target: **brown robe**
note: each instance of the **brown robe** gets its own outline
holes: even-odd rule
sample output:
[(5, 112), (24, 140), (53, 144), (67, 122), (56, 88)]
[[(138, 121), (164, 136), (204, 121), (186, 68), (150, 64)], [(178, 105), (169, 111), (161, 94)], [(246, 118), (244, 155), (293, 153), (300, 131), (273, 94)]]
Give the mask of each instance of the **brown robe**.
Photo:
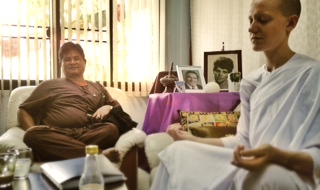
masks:
[[(87, 86), (80, 86), (65, 78), (55, 79), (42, 82), (32, 93), (19, 107), (29, 113), (34, 119), (37, 126), (27, 130), (24, 137), (24, 142), (33, 149), (35, 155), (38, 161), (50, 161), (67, 159), (85, 156), (85, 146), (89, 144), (97, 144), (101, 150), (114, 146), (118, 139), (121, 133), (118, 128), (119, 123), (108, 120), (93, 125), (87, 114), (93, 114), (96, 110), (102, 106), (107, 105), (113, 106), (115, 110), (120, 110), (124, 113), (119, 103), (111, 97), (105, 88), (100, 84), (89, 82)], [(136, 123), (130, 120), (133, 124)], [(112, 115), (110, 111), (110, 116)]]

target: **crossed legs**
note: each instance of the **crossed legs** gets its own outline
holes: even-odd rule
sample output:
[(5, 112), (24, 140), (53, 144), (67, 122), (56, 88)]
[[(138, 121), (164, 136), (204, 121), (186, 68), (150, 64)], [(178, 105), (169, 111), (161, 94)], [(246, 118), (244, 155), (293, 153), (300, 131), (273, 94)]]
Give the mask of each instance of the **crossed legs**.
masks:
[(95, 126), (89, 129), (79, 128), (57, 128), (45, 126), (38, 126), (31, 128), (27, 130), (24, 136), (24, 141), (28, 146), (32, 148), (37, 161), (54, 161), (74, 158), (81, 157), (85, 156), (85, 146), (91, 144), (95, 144), (99, 146), (100, 152), (106, 156), (110, 161), (115, 162), (119, 161), (119, 152), (113, 147), (117, 141), (119, 137), (119, 132), (117, 128), (114, 124), (110, 123), (104, 123)]

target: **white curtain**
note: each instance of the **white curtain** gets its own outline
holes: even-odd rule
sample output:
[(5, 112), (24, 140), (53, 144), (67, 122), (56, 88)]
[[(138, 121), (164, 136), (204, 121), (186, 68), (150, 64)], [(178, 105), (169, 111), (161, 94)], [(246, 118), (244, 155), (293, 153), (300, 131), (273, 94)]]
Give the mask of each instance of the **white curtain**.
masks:
[[(225, 44), (225, 50), (242, 50), (242, 69), (243, 75), (245, 75), (262, 65), (264, 62), (262, 54), (257, 52), (254, 52), (251, 47), (248, 30), (249, 24), (248, 17), (251, 0), (196, 0), (191, 0), (191, 24), (192, 58), (193, 65), (203, 66), (204, 62), (204, 52), (213, 51), (221, 51), (223, 41)], [(301, 0), (302, 6), (302, 14), (297, 27), (290, 36), (290, 45), (294, 51), (308, 55), (316, 59), (320, 60), (320, 11), (320, 0)]]
[(148, 96), (154, 80), (159, 71), (164, 69), (165, 65), (161, 63), (163, 59), (164, 45), (164, 34), (163, 30), (164, 24), (163, 19), (164, 12), (163, 5), (164, 1), (154, 0), (119, 0), (114, 2), (113, 9), (118, 11), (113, 13), (119, 15), (113, 16), (114, 26), (113, 30), (114, 34), (113, 48), (114, 52), (113, 57), (114, 62), (113, 69), (113, 77), (115, 80), (115, 86), (119, 85), (123, 89), (127, 88), (128, 94), (130, 96)]

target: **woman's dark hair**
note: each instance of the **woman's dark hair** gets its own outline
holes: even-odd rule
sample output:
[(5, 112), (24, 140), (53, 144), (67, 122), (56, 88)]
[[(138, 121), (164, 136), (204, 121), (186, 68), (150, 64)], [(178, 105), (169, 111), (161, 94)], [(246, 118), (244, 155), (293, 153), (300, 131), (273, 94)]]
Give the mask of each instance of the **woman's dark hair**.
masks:
[(59, 52), (59, 62), (61, 63), (62, 60), (65, 54), (67, 54), (69, 51), (74, 50), (78, 52), (82, 57), (84, 59), (85, 59), (85, 55), (83, 50), (81, 46), (78, 44), (71, 42), (67, 42), (65, 43), (60, 47)]
[(214, 71), (218, 68), (225, 69), (229, 72), (227, 73), (231, 73), (234, 67), (233, 61), (229, 58), (225, 57), (220, 57), (214, 62), (214, 66), (213, 71)]

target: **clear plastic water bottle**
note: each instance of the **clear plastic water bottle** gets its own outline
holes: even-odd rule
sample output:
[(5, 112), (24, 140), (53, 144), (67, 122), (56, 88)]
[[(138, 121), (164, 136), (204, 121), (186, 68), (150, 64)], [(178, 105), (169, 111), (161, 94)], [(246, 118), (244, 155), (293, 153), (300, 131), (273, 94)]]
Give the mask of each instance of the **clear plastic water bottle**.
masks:
[(96, 145), (89, 145), (87, 146), (86, 147), (86, 157), (85, 161), (84, 170), (81, 176), (79, 183), (79, 189), (82, 190), (104, 190), (104, 179), (99, 168), (98, 155), (98, 146)]

